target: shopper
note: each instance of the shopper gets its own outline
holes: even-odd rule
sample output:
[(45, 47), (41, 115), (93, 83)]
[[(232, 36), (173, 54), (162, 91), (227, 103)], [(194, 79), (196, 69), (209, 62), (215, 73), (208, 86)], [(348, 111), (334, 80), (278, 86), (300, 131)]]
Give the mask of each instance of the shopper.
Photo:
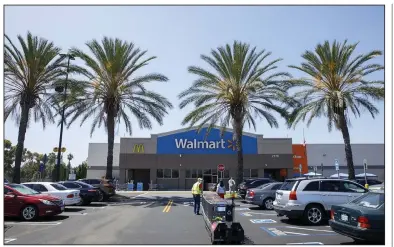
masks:
[(221, 180), (219, 183), (219, 185), (217, 187), (216, 192), (220, 197), (224, 199), (224, 197), (226, 190), (224, 184), (225, 183)]
[(235, 192), (235, 182), (232, 177), (231, 177), (229, 181), (228, 180), (230, 194), (234, 192)]
[(200, 202), (203, 189), (202, 188), (202, 184), (203, 180), (200, 178), (199, 177), (196, 183), (195, 182), (192, 188), (192, 193), (194, 201), (194, 213), (197, 215), (199, 215), (200, 206)]

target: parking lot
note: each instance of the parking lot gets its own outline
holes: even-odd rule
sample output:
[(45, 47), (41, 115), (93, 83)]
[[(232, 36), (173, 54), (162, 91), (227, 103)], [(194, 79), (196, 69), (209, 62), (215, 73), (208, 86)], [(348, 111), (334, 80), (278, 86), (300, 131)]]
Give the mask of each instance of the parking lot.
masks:
[[(202, 216), (193, 215), (191, 192), (185, 192), (151, 192), (130, 196), (130, 201), (117, 203), (94, 203), (89, 206), (75, 206), (67, 207), (65, 212), (57, 216), (37, 220), (33, 222), (23, 222), (17, 219), (5, 218), (5, 244), (211, 244)], [(353, 244), (353, 240), (335, 233), (326, 225), (312, 227), (303, 225), (298, 222), (293, 222), (277, 217), (275, 211), (262, 210), (250, 205), (237, 201), (236, 214), (236, 220), (241, 222), (247, 238), (245, 244), (322, 244), (326, 245), (345, 244)]]

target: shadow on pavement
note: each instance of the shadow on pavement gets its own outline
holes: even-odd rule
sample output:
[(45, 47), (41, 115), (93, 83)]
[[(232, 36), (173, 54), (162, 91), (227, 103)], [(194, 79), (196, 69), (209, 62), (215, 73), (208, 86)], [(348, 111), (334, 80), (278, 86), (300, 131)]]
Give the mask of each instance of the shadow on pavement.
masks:
[(18, 217), (11, 217), (5, 216), (4, 219), (4, 224), (7, 224), (7, 221), (20, 222), (50, 222), (55, 221), (64, 220), (69, 218), (69, 216), (61, 215), (58, 215), (54, 216), (38, 217), (37, 219), (29, 221), (25, 221)]
[[(302, 219), (290, 219), (286, 218), (284, 219), (280, 219), (281, 222), (289, 225), (300, 226), (311, 226), (307, 224), (302, 221)], [(323, 223), (317, 226), (328, 225), (328, 220), (325, 220), (322, 222)]]
[(79, 212), (84, 210), (86, 209), (80, 208), (66, 207), (65, 207), (64, 211), (67, 212)]

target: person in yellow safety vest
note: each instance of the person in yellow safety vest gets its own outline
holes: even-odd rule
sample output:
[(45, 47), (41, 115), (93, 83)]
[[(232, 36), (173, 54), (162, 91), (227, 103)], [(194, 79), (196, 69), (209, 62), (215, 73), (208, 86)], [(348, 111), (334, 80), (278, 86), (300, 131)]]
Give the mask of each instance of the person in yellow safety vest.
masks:
[(194, 214), (199, 215), (200, 206), (200, 202), (202, 193), (202, 184), (203, 180), (200, 178), (199, 177), (197, 181), (192, 187), (192, 193), (194, 201)]

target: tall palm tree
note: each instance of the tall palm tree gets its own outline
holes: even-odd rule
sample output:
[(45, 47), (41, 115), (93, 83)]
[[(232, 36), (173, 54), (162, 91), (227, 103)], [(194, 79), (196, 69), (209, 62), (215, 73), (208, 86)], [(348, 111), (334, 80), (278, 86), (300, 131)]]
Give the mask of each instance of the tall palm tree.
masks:
[(64, 70), (66, 63), (63, 58), (57, 57), (61, 49), (55, 46), (54, 43), (42, 38), (35, 36), (28, 32), (25, 40), (22, 36), (18, 35), (18, 39), (21, 49), (16, 46), (6, 34), (5, 37), (6, 42), (5, 47), (4, 62), (5, 66), (4, 70), (5, 80), (5, 122), (11, 115), (19, 125), (18, 140), (15, 155), (15, 164), (13, 178), (13, 183), (20, 183), (20, 174), (22, 158), (24, 147), (25, 136), (29, 123), (32, 119), (36, 122), (41, 121), (44, 129), (47, 123), (54, 123), (54, 116), (52, 112), (52, 100), (54, 86), (54, 82), (58, 82), (64, 75)]
[(155, 73), (139, 76), (135, 75), (139, 70), (149, 64), (150, 61), (156, 58), (155, 56), (145, 58), (146, 51), (142, 51), (131, 42), (121, 41), (122, 40), (104, 37), (100, 44), (98, 41), (94, 40), (85, 43), (92, 54), (92, 56), (79, 49), (73, 48), (70, 52), (83, 60), (87, 68), (85, 75), (88, 81), (81, 83), (83, 90), (75, 90), (68, 103), (71, 107), (65, 115), (67, 119), (71, 116), (67, 123), (69, 127), (77, 118), (81, 117), (81, 126), (89, 117), (93, 117), (93, 121), (90, 134), (92, 135), (96, 127), (100, 127), (104, 123), (106, 129), (108, 134), (108, 148), (106, 178), (112, 179), (113, 152), (115, 129), (115, 122), (119, 123), (122, 119), (127, 130), (131, 136), (132, 128), (130, 115), (127, 114), (127, 109), (135, 117), (139, 124), (140, 128), (152, 128), (150, 117), (154, 118), (161, 126), (163, 123), (163, 118), (168, 108), (172, 108), (172, 104), (164, 97), (156, 93), (145, 88), (145, 84), (154, 81), (166, 82), (168, 79), (163, 75)]
[(183, 119), (182, 125), (189, 124), (192, 126), (199, 122), (199, 131), (205, 124), (209, 124), (208, 131), (215, 125), (220, 125), (221, 130), (221, 134), (223, 134), (225, 127), (232, 123), (234, 133), (233, 137), (236, 142), (238, 163), (237, 172), (237, 184), (241, 183), (243, 179), (243, 160), (242, 137), (243, 130), (245, 123), (256, 128), (256, 117), (264, 118), (271, 127), (278, 127), (278, 123), (275, 117), (270, 111), (278, 113), (283, 117), (287, 117), (287, 112), (285, 108), (280, 105), (284, 102), (291, 103), (286, 91), (285, 83), (285, 79), (290, 78), (290, 74), (283, 72), (274, 72), (280, 59), (270, 61), (266, 61), (272, 52), (261, 51), (257, 51), (255, 47), (251, 49), (249, 45), (235, 40), (232, 46), (228, 44), (211, 51), (211, 56), (201, 55), (202, 60), (210, 65), (209, 70), (194, 66), (190, 66), (187, 70), (191, 73), (198, 76), (190, 88), (182, 92), (178, 97), (183, 101), (179, 104), (181, 109), (193, 102), (195, 108)]
[(335, 41), (331, 44), (327, 41), (316, 46), (315, 51), (307, 51), (301, 56), (304, 60), (300, 66), (290, 66), (290, 67), (306, 73), (308, 77), (299, 79), (293, 81), (293, 86), (301, 90), (294, 94), (295, 99), (299, 101), (300, 105), (296, 107), (289, 122), (290, 125), (295, 127), (298, 122), (307, 120), (308, 127), (313, 119), (323, 116), (327, 118), (329, 131), (331, 131), (333, 125), (341, 132), (344, 140), (349, 179), (354, 179), (355, 175), (350, 137), (348, 127), (350, 123), (350, 115), (352, 114), (356, 117), (361, 116), (361, 110), (365, 110), (369, 112), (373, 118), (379, 113), (372, 100), (380, 100), (384, 99), (384, 81), (371, 80), (367, 79), (367, 75), (385, 69), (381, 65), (373, 63), (368, 63), (375, 57), (382, 55), (382, 51), (374, 50), (365, 54), (354, 56), (354, 52), (358, 44), (347, 44), (346, 40), (342, 43)]

